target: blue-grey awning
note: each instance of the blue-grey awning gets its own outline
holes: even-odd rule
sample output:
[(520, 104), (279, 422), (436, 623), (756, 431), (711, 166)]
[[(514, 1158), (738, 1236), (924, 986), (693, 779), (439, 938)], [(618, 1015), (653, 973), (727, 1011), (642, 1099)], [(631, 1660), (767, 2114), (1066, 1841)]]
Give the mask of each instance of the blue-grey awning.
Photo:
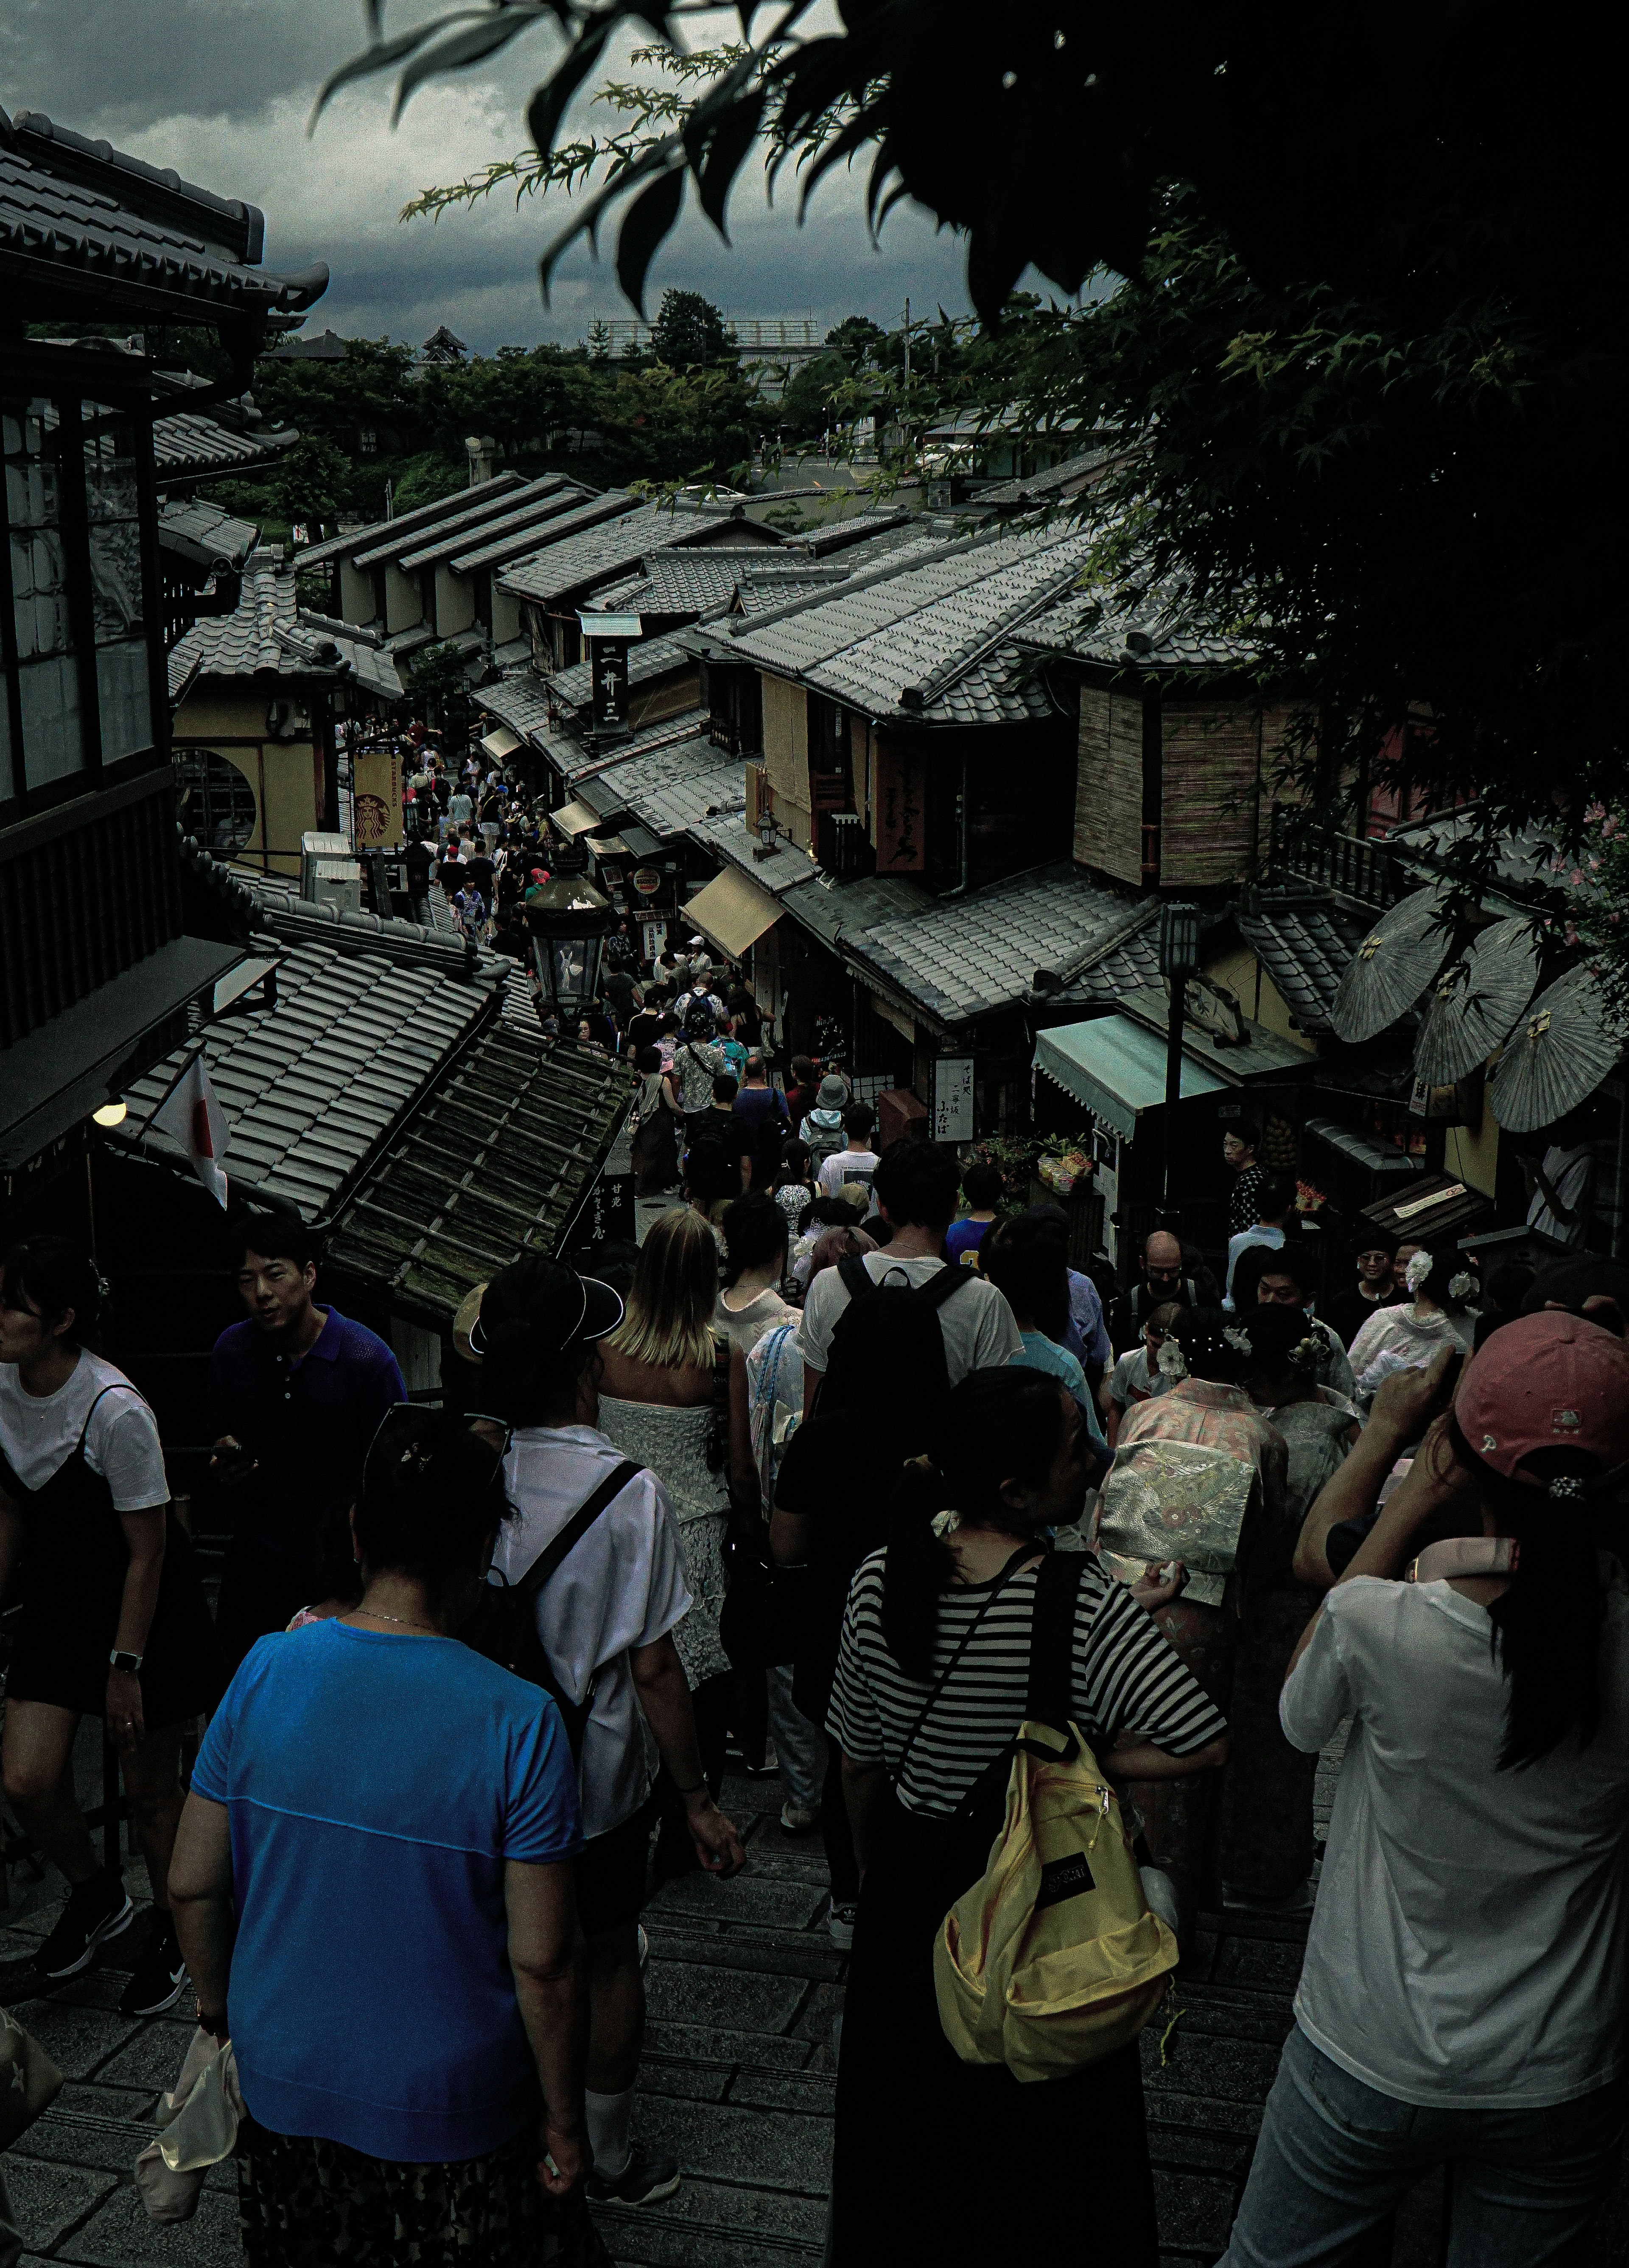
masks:
[[(1135, 1138), (1140, 1114), (1164, 1104), (1167, 1046), (1158, 1035), (1122, 1014), (1111, 1015), (1045, 1030), (1038, 1034), (1033, 1064), (1107, 1125), (1129, 1140)], [(1229, 1083), (1184, 1055), (1179, 1091), (1184, 1099), (1227, 1090)]]

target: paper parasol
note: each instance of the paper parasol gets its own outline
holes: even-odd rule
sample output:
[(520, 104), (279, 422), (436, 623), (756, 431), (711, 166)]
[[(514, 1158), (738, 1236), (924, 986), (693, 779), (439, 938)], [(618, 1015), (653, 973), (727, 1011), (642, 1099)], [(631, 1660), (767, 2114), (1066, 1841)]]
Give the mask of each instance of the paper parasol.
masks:
[(1590, 1095), (1616, 1066), (1622, 1046), (1596, 977), (1581, 966), (1565, 973), (1534, 1001), (1507, 1044), (1491, 1080), (1490, 1100), (1500, 1127), (1513, 1133), (1530, 1132), (1550, 1125)]
[(1449, 949), (1449, 932), (1436, 923), (1446, 899), (1436, 888), (1418, 891), (1389, 910), (1366, 938), (1340, 978), (1330, 1017), (1338, 1037), (1351, 1043), (1367, 1041), (1386, 1029), (1413, 1004), (1441, 968)]
[(1511, 1033), (1539, 981), (1539, 958), (1530, 918), (1519, 917), (1497, 922), (1479, 933), (1463, 957), (1444, 971), (1433, 991), (1414, 1051), (1415, 1075), (1434, 1086), (1449, 1085), (1477, 1069)]

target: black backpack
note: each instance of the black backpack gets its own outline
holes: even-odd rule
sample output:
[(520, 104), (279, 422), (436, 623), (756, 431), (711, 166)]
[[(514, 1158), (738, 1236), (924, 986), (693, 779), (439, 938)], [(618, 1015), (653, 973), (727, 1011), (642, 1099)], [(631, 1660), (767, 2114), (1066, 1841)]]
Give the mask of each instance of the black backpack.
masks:
[(625, 1459), (603, 1480), (516, 1584), (487, 1584), (474, 1611), (456, 1634), (473, 1650), (548, 1693), (560, 1709), (574, 1760), (578, 1760), (595, 1693), (592, 1677), (581, 1702), (571, 1699), (558, 1678), (538, 1632), (536, 1609), (538, 1596), (568, 1556), (632, 1479), (645, 1469)]
[(875, 1281), (860, 1256), (849, 1254), (836, 1264), (851, 1298), (833, 1326), (827, 1364), (814, 1406), (823, 1416), (842, 1409), (855, 1398), (855, 1385), (862, 1379), (872, 1379), (898, 1361), (903, 1349), (911, 1351), (913, 1376), (919, 1360), (936, 1383), (930, 1399), (936, 1403), (950, 1388), (940, 1314), (943, 1306), (971, 1280), (971, 1272), (946, 1266), (922, 1285)]

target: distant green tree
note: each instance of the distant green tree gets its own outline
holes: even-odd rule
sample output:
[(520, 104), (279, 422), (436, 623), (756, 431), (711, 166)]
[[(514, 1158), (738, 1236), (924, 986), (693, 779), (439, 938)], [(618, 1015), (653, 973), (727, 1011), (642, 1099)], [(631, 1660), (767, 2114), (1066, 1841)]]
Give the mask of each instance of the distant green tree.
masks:
[(468, 482), (467, 461), (462, 466), (450, 457), (429, 449), (401, 460), (393, 476), (393, 506), (395, 512), (404, 512), (456, 493)]
[(610, 355), (611, 335), (608, 323), (602, 318), (596, 318), (589, 326), (586, 339), (586, 343), (591, 359), (599, 361), (608, 359)]
[(295, 523), (334, 525), (341, 513), (349, 508), (352, 497), (351, 464), (348, 455), (319, 434), (304, 434), (277, 463), (259, 487), (264, 498), (266, 516), (291, 526)]
[(775, 413), (775, 422), (783, 436), (791, 442), (814, 438), (835, 423), (845, 423), (854, 413), (840, 398), (851, 381), (851, 365), (843, 354), (834, 349), (809, 360), (793, 372), (783, 391)]
[(429, 725), (443, 732), (454, 750), (461, 751), (467, 740), (473, 711), (461, 653), (450, 644), (438, 644), (424, 648), (413, 657), (408, 667), (408, 681), (416, 706)]
[(698, 292), (671, 288), (664, 291), (651, 333), (650, 351), (657, 359), (676, 372), (715, 367), (738, 359), (735, 339), (725, 325), (721, 311)]
[(825, 345), (840, 353), (850, 367), (860, 367), (874, 361), (887, 335), (883, 328), (870, 319), (860, 315), (850, 315), (832, 328), (826, 335)]

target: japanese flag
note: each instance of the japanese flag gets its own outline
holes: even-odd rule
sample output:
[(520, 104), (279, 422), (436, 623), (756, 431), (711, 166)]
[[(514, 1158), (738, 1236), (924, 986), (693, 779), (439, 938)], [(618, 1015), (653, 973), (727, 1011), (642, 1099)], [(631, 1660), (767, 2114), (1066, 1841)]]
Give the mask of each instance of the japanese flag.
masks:
[(221, 1162), (228, 1148), (228, 1123), (199, 1055), (195, 1057), (151, 1121), (150, 1130), (165, 1133), (185, 1149), (197, 1175), (224, 1210), (227, 1203), (227, 1177)]

